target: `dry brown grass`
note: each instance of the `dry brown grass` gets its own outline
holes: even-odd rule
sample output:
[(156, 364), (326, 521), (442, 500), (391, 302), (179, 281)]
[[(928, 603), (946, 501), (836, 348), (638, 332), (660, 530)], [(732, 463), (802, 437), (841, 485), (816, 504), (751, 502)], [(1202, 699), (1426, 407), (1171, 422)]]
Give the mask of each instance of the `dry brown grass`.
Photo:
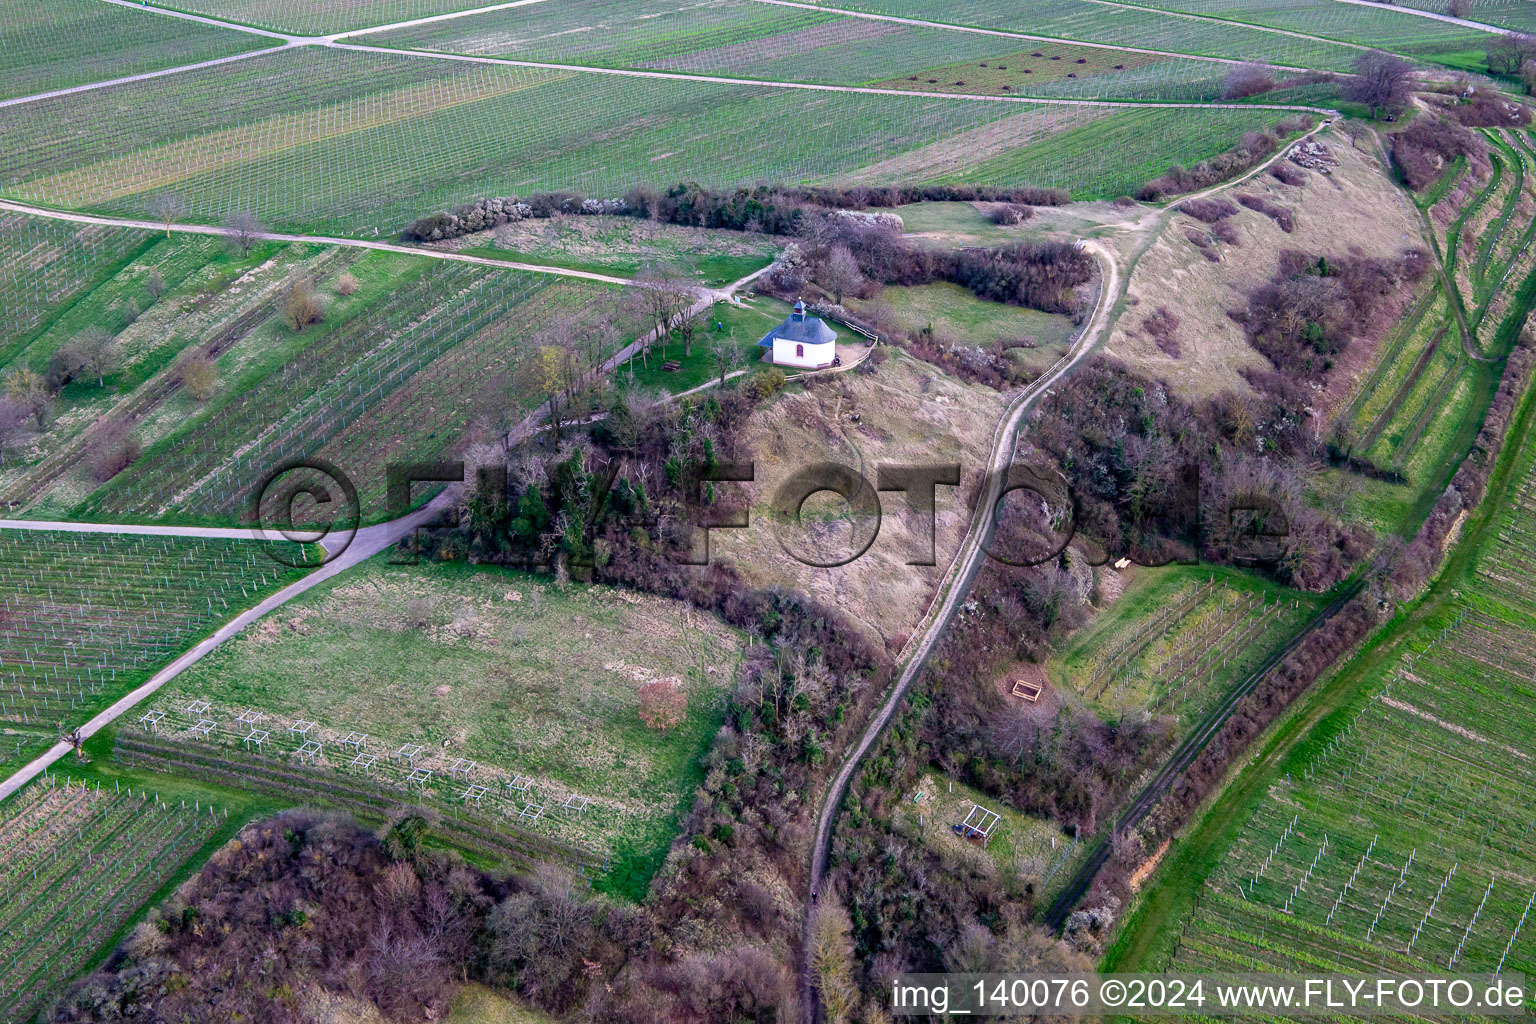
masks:
[[(1414, 211), (1388, 176), (1375, 152), (1354, 148), (1337, 132), (1321, 136), (1340, 163), (1328, 176), (1312, 173), (1304, 186), (1287, 186), (1266, 173), (1243, 183), (1240, 190), (1292, 211), (1296, 229), (1288, 234), (1266, 215), (1245, 208), (1227, 220), (1239, 237), (1238, 247), (1212, 242), (1225, 258), (1213, 264), (1185, 238), (1185, 230), (1206, 227), (1188, 216), (1176, 216), (1158, 240), (1151, 245), (1132, 271), (1127, 295), (1140, 310), (1122, 313), (1105, 351), (1140, 372), (1165, 379), (1182, 395), (1201, 398), (1228, 389), (1247, 390), (1241, 370), (1268, 367), (1267, 360), (1250, 346), (1241, 327), (1227, 316), (1228, 310), (1245, 308), (1248, 292), (1274, 275), (1281, 250), (1292, 249), (1321, 253), (1389, 257), (1422, 243)], [(1164, 306), (1179, 319), (1180, 358), (1171, 358), (1141, 326), (1148, 311)]]
[[(753, 584), (794, 586), (853, 617), (872, 638), (894, 652), (902, 646), (926, 610), (967, 529), (971, 510), (965, 500), (979, 481), (1005, 400), (998, 392), (945, 377), (934, 368), (897, 351), (874, 375), (854, 372), (827, 377), (808, 390), (793, 390), (754, 415), (746, 429), (746, 446), (756, 464), (756, 483), (743, 485), (752, 503), (752, 528), (714, 532), (711, 557), (735, 564)], [(847, 566), (831, 569), (811, 568), (788, 556), (776, 539), (770, 502), (777, 488), (794, 472), (817, 461), (853, 467), (874, 483), (877, 464), (961, 463), (962, 486), (937, 488), (936, 567), (918, 567), (905, 564), (925, 550), (926, 527), (910, 522), (901, 493), (881, 493), (882, 518), (878, 537), (867, 552)], [(817, 535), (827, 550), (844, 545), (852, 531), (852, 521), (836, 514), (847, 505), (833, 495), (833, 501), (810, 500), (804, 514), (817, 516)]]

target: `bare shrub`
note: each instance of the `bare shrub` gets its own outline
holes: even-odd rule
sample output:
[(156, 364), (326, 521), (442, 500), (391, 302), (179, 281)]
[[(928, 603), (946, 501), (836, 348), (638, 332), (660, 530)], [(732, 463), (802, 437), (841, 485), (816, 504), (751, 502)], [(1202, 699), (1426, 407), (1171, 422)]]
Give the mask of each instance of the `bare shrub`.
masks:
[(1237, 207), (1229, 201), (1221, 198), (1207, 197), (1185, 200), (1177, 205), (1177, 210), (1207, 224), (1213, 224), (1225, 218), (1233, 216), (1239, 212)]
[(1293, 186), (1300, 186), (1306, 183), (1308, 176), (1304, 170), (1288, 160), (1281, 160), (1274, 163), (1270, 169), (1270, 174), (1275, 178), (1285, 184)]
[(325, 304), (323, 299), (316, 291), (312, 280), (307, 277), (300, 276), (292, 280), (289, 284), (283, 307), (284, 320), (291, 331), (300, 332), (311, 325), (323, 322), (325, 315)]
[(1179, 359), (1183, 353), (1177, 335), (1177, 331), (1181, 322), (1179, 317), (1173, 313), (1165, 306), (1158, 306), (1156, 310), (1143, 321), (1143, 328), (1165, 354), (1174, 359)]
[(1277, 124), (1275, 130), (1279, 135), (1268, 132), (1251, 132), (1246, 134), (1238, 146), (1190, 168), (1175, 165), (1163, 174), (1142, 186), (1135, 198), (1146, 201), (1156, 201), (1179, 194), (1197, 191), (1233, 177), (1253, 167), (1277, 149), (1283, 136), (1310, 127), (1311, 121), (1303, 119), (1288, 119)]
[(1222, 98), (1227, 102), (1266, 93), (1276, 88), (1276, 81), (1270, 69), (1262, 65), (1244, 64), (1235, 68), (1226, 75)]
[(0, 465), (3, 465), (7, 449), (17, 444), (27, 431), (31, 416), (28, 411), (8, 396), (0, 396)]
[(1262, 213), (1270, 218), (1286, 233), (1292, 233), (1295, 227), (1294, 218), (1291, 211), (1262, 197), (1248, 194), (1244, 194), (1237, 197), (1237, 202), (1249, 209)]
[(1186, 239), (1192, 244), (1197, 247), (1208, 261), (1214, 263), (1221, 262), (1220, 254), (1216, 251), (1208, 233), (1191, 229), (1185, 232)]
[(412, 598), (407, 602), (404, 611), (404, 618), (406, 623), (410, 628), (420, 631), (428, 631), (435, 625), (438, 620), (436, 604), (432, 599), (424, 597)]
[(681, 723), (686, 713), (687, 697), (679, 681), (674, 678), (649, 680), (639, 688), (639, 714), (643, 722), (650, 728), (665, 732)]
[(98, 434), (89, 451), (88, 462), (93, 478), (100, 483), (107, 482), (136, 461), (142, 453), (141, 445), (132, 435), (130, 426), (123, 421), (114, 420), (108, 422)]
[(336, 286), (336, 291), (343, 296), (349, 296), (355, 293), (361, 285), (358, 280), (351, 272), (344, 272), (338, 279)]
[(52, 408), (53, 396), (43, 377), (24, 365), (12, 371), (7, 377), (5, 383), (5, 395), (16, 405), (33, 417), (37, 430), (42, 431), (46, 425), (48, 415)]
[(1460, 156), (1477, 163), (1485, 163), (1487, 159), (1487, 144), (1466, 128), (1449, 120), (1430, 114), (1425, 114), (1415, 118), (1404, 130), (1391, 135), (1391, 157), (1406, 185), (1414, 191), (1422, 191), (1439, 178), (1449, 165)]
[(1001, 226), (1015, 226), (1023, 224), (1034, 216), (1034, 211), (1031, 207), (1020, 204), (1009, 203), (996, 206), (991, 210), (990, 217), (994, 224)]
[(166, 290), (166, 283), (159, 269), (154, 269), (149, 273), (146, 283), (146, 289), (152, 300), (158, 302)]
[(177, 363), (176, 372), (180, 383), (197, 402), (206, 402), (214, 393), (217, 383), (217, 370), (215, 364), (202, 349), (193, 349), (184, 354)]

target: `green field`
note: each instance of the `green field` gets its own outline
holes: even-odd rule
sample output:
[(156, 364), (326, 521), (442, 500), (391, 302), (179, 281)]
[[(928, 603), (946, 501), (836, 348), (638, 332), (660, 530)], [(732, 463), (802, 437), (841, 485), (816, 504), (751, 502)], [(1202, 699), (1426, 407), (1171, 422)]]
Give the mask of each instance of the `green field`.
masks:
[(182, 19), (157, 16), (91, 0), (49, 0), (44, 4), (10, 4), (0, 11), (0, 100), (209, 60), (279, 44), (277, 40)]
[(1529, 444), (1529, 400), (1483, 504), (1470, 522), (1442, 577), (1283, 721), (1167, 864), (1106, 960), (1110, 969), (1422, 971), (1530, 971), (1536, 964), (1536, 935), (1525, 915), (1536, 895), (1536, 836), (1525, 813), (1536, 771), (1529, 762), (1529, 735), (1536, 712), (1531, 637), (1536, 631), (1536, 580), (1527, 554), (1536, 536), (1536, 447)]
[(142, 217), (167, 190), (183, 196), (194, 220), (217, 221), (238, 210), (252, 210), (270, 225), (354, 235), (392, 235), (421, 214), (485, 195), (515, 195), (542, 188), (572, 189), (599, 196), (618, 195), (638, 182), (665, 185), (687, 177), (712, 186), (759, 182), (879, 182), (966, 181), (989, 184), (1070, 184), (1080, 196), (1117, 195), (1178, 161), (1192, 163), (1230, 148), (1244, 132), (1268, 126), (1278, 113), (1264, 110), (1133, 110), (780, 89), (467, 64), (394, 55), (302, 48), (212, 69), (3, 109), (0, 126), (12, 144), (0, 158), (0, 190), (21, 200)]
[(1031, 341), (1031, 345), (1012, 349), (1037, 368), (1054, 361), (1066, 351), (1076, 330), (1070, 318), (981, 299), (959, 285), (940, 283), (931, 285), (884, 288), (869, 303), (849, 300), (849, 308), (857, 311), (873, 304), (883, 304), (904, 330), (915, 333), (931, 326), (934, 331), (964, 345), (985, 347), (1000, 343)]
[[(347, 774), (357, 750), (340, 742), (350, 731), (367, 734), (366, 750), (379, 756), (373, 778), (409, 791), (391, 753), (410, 742), (426, 748), (410, 765), (435, 772), (426, 791), (447, 806), (464, 804), (461, 793), (471, 782), (489, 787), (480, 809), (532, 830), (612, 857), (614, 887), (638, 896), (659, 864), (701, 779), (699, 759), (720, 724), (725, 691), (743, 647), (736, 633), (681, 604), (588, 586), (555, 587), (545, 578), (499, 569), (447, 564), (391, 565), (381, 559), (303, 596), (189, 670), (150, 705), (168, 715), (157, 731), (161, 738), (182, 736), (197, 720), (184, 712), (191, 700), (210, 701), (216, 741), (240, 750), (249, 729), (235, 720), (246, 709), (264, 714), (265, 756), (291, 759), (302, 741), (288, 729), (300, 719), (318, 724), (307, 736), (324, 744), (319, 764)], [(638, 717), (637, 688), (648, 680), (676, 678), (688, 696), (687, 718), (667, 732), (650, 729)], [(536, 823), (527, 824), (521, 809), (535, 802), (546, 810)], [(569, 797), (586, 797), (591, 804), (581, 814), (564, 808)], [(460, 757), (476, 763), (465, 777), (451, 771)], [(527, 792), (510, 787), (519, 775), (533, 780)]]
[[(792, 310), (788, 304), (768, 296), (755, 296), (744, 300), (741, 306), (718, 303), (705, 315), (701, 329), (694, 342), (692, 355), (685, 355), (682, 343), (676, 339), (668, 340), (664, 358), (660, 345), (654, 346), (648, 364), (638, 358), (627, 361), (614, 372), (613, 379), (618, 388), (677, 393), (706, 385), (718, 379), (719, 365), (713, 349), (716, 341), (723, 333), (735, 351), (729, 373), (744, 371), (750, 373), (762, 368), (760, 361), (764, 351), (756, 346), (760, 338), (783, 321)], [(679, 363), (677, 371), (667, 371), (662, 368), (668, 360)]]

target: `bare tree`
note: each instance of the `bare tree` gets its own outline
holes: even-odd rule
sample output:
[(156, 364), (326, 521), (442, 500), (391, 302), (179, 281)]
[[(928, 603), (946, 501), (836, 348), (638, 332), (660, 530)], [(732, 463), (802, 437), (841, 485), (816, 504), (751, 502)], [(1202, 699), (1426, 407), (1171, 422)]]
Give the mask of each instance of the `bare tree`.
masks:
[(104, 386), (105, 373), (114, 371), (121, 361), (122, 352), (120, 343), (112, 333), (97, 325), (86, 329), (74, 337), (73, 343), (80, 357), (82, 372), (98, 377), (98, 387)]
[(1345, 99), (1367, 105), (1373, 118), (1382, 113), (1394, 114), (1406, 106), (1410, 94), (1412, 66), (1407, 60), (1384, 51), (1372, 50), (1358, 56), (1353, 65), (1354, 75), (1343, 83), (1342, 92)]
[(838, 244), (832, 246), (825, 261), (815, 275), (816, 281), (833, 294), (834, 300), (837, 304), (841, 304), (845, 293), (857, 291), (864, 284), (864, 278), (856, 259), (846, 245)]
[(709, 344), (710, 354), (714, 363), (720, 386), (723, 389), (731, 372), (735, 369), (741, 360), (741, 350), (735, 339), (734, 330), (712, 335)]
[[(640, 297), (638, 300), (646, 311), (661, 350), (662, 358), (666, 357), (665, 344), (674, 320), (695, 302), (695, 290), (691, 281), (681, 269), (675, 266), (651, 264), (641, 270), (635, 280)], [(646, 346), (642, 346), (642, 360), (646, 355)]]
[(685, 347), (685, 357), (691, 356), (692, 343), (695, 336), (703, 325), (705, 310), (696, 304), (690, 304), (679, 311), (673, 322), (673, 330), (683, 342)]
[(1446, 12), (1449, 16), (1457, 18), (1466, 18), (1470, 14), (1471, 8), (1471, 0), (1448, 0), (1446, 7)]
[(265, 233), (265, 228), (253, 212), (248, 210), (234, 213), (225, 221), (224, 228), (229, 240), (241, 249), (243, 257), (248, 257), (253, 246)]
[(158, 221), (165, 225), (166, 237), (169, 238), (171, 225), (185, 215), (188, 209), (185, 202), (180, 195), (168, 192), (160, 192), (151, 198), (149, 208), (151, 215)]
[(1536, 36), (1522, 33), (1518, 34), (1501, 35), (1492, 39), (1485, 48), (1485, 58), (1490, 75), (1510, 77), (1517, 75), (1525, 62), (1536, 57)]
[(315, 289), (313, 281), (309, 277), (300, 275), (295, 277), (289, 282), (284, 304), (284, 319), (290, 329), (295, 332), (300, 332), (309, 326), (323, 321), (325, 317), (325, 303), (323, 298)]
[(52, 396), (42, 376), (25, 366), (12, 371), (6, 381), (6, 396), (34, 419), (38, 431), (45, 429), (48, 413), (52, 405)]
[(567, 322), (557, 322), (535, 336), (529, 350), (519, 361), (515, 370), (514, 387), (522, 398), (545, 405), (557, 445), (566, 407), (566, 396), (572, 392), (579, 372), (573, 346), (574, 335)]

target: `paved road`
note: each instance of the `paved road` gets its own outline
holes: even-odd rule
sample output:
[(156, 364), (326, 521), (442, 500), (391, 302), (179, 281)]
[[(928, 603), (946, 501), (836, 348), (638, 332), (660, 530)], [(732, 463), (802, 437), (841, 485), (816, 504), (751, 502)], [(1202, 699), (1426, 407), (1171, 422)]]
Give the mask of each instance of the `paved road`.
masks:
[[(631, 285), (632, 281), (626, 278), (566, 268), (523, 263), (372, 240), (263, 231), (261, 237), (269, 240), (330, 245), (385, 251), (505, 269), (513, 269), (620, 285)], [(135, 228), (153, 231), (165, 231), (164, 223), (147, 220), (101, 216), (63, 211), (7, 200), (0, 200), (0, 209), (75, 223)], [(221, 236), (228, 233), (220, 226), (195, 224), (171, 224), (171, 232)]]
[(31, 95), (0, 100), (0, 109), (13, 106), (140, 81), (144, 81), (170, 75), (223, 65), (259, 56), (273, 53), (285, 48), (284, 44), (272, 47), (253, 50), (219, 58), (116, 78), (57, 89)]
[[(900, 672), (886, 699), (832, 781), (822, 801), (815, 835), (809, 879), (809, 890), (818, 892), (823, 888), (833, 825), (855, 772), (894, 715), (969, 589), (982, 561), (995, 524), (994, 510), (1000, 499), (1022, 420), (1039, 399), (1106, 340), (1114, 309), (1125, 286), (1115, 256), (1097, 243), (1086, 241), (1085, 245), (1100, 263), (1104, 279), (1092, 319), (1069, 353), (1011, 401), (994, 435), (989, 463), (988, 489), (976, 507), (964, 542), (929, 612), (926, 627), (916, 632), (920, 638), (899, 664)], [(818, 1002), (813, 991), (809, 957), (815, 918), (815, 905), (807, 903), (802, 943), (802, 1003), (807, 1024), (815, 1024)]]
[[(72, 521), (53, 521), (0, 519), (0, 530), (18, 530), (173, 537), (196, 539), (223, 539), (284, 541), (290, 538), (274, 531), (262, 531), (260, 538), (251, 528), (213, 528), (167, 525), (104, 524)], [(302, 537), (294, 537), (297, 541), (308, 542)]]
[[(455, 492), (449, 489), (415, 512), (392, 522), (359, 530), (352, 542), (340, 556), (296, 582), (278, 591), (230, 621), (158, 672), (147, 681), (90, 719), (80, 730), (82, 738), (88, 738), (123, 715), (253, 622), (323, 582), (380, 553), (414, 532), (417, 527), (437, 515), (455, 499)], [(0, 784), (1, 801), (71, 752), (71, 746), (62, 740)], [(73, 524), (78, 532), (140, 532), (140, 528), (107, 525)], [(67, 524), (47, 524), (20, 528), (68, 528)], [(232, 531), (250, 539), (251, 531)], [(201, 536), (181, 530), (178, 536)], [(9, 520), (0, 525), (9, 528)]]
[(1204, 103), (1188, 102), (1079, 99), (1013, 95), (992, 95), (895, 89), (866, 86), (847, 86), (805, 82), (791, 82), (691, 73), (600, 67), (484, 56), (453, 54), (434, 51), (342, 43), (334, 43), (334, 48), (376, 53), (404, 55), (440, 60), (634, 78), (679, 80), (719, 84), (793, 90), (905, 97), (934, 98), (982, 103), (1109, 108), (1184, 109), (1262, 109), (1322, 113), (1324, 108), (1291, 104)]
[(1495, 34), (1517, 36), (1523, 34), (1517, 30), (1452, 16), (1447, 14), (1372, 0), (1332, 0), (1335, 2), (1392, 11), (1401, 14), (1430, 19)]
[[(932, 607), (915, 636), (921, 638), (915, 647), (903, 652), (898, 680), (826, 791), (817, 822), (808, 888), (819, 893), (824, 886), (833, 825), (856, 769), (886, 727), (964, 597), (982, 561), (995, 522), (992, 513), (1004, 478), (997, 470), (1011, 462), (1020, 422), (1038, 398), (1106, 340), (1115, 308), (1125, 292), (1126, 277), (1113, 252), (1092, 240), (1083, 243), (1103, 267), (1104, 279), (1095, 313), (1073, 350), (1010, 405), (993, 441), (989, 490), (973, 516), (969, 532)], [(819, 1009), (808, 959), (814, 925), (815, 906), (807, 904), (802, 940), (801, 985), (805, 1024), (814, 1024)], [(1325, 121), (1237, 178), (1185, 197), (1200, 198), (1238, 186), (1285, 157), (1294, 145), (1328, 128)], [(1174, 215), (1175, 205), (1151, 210), (1124, 229), (1137, 232), (1151, 231)]]

